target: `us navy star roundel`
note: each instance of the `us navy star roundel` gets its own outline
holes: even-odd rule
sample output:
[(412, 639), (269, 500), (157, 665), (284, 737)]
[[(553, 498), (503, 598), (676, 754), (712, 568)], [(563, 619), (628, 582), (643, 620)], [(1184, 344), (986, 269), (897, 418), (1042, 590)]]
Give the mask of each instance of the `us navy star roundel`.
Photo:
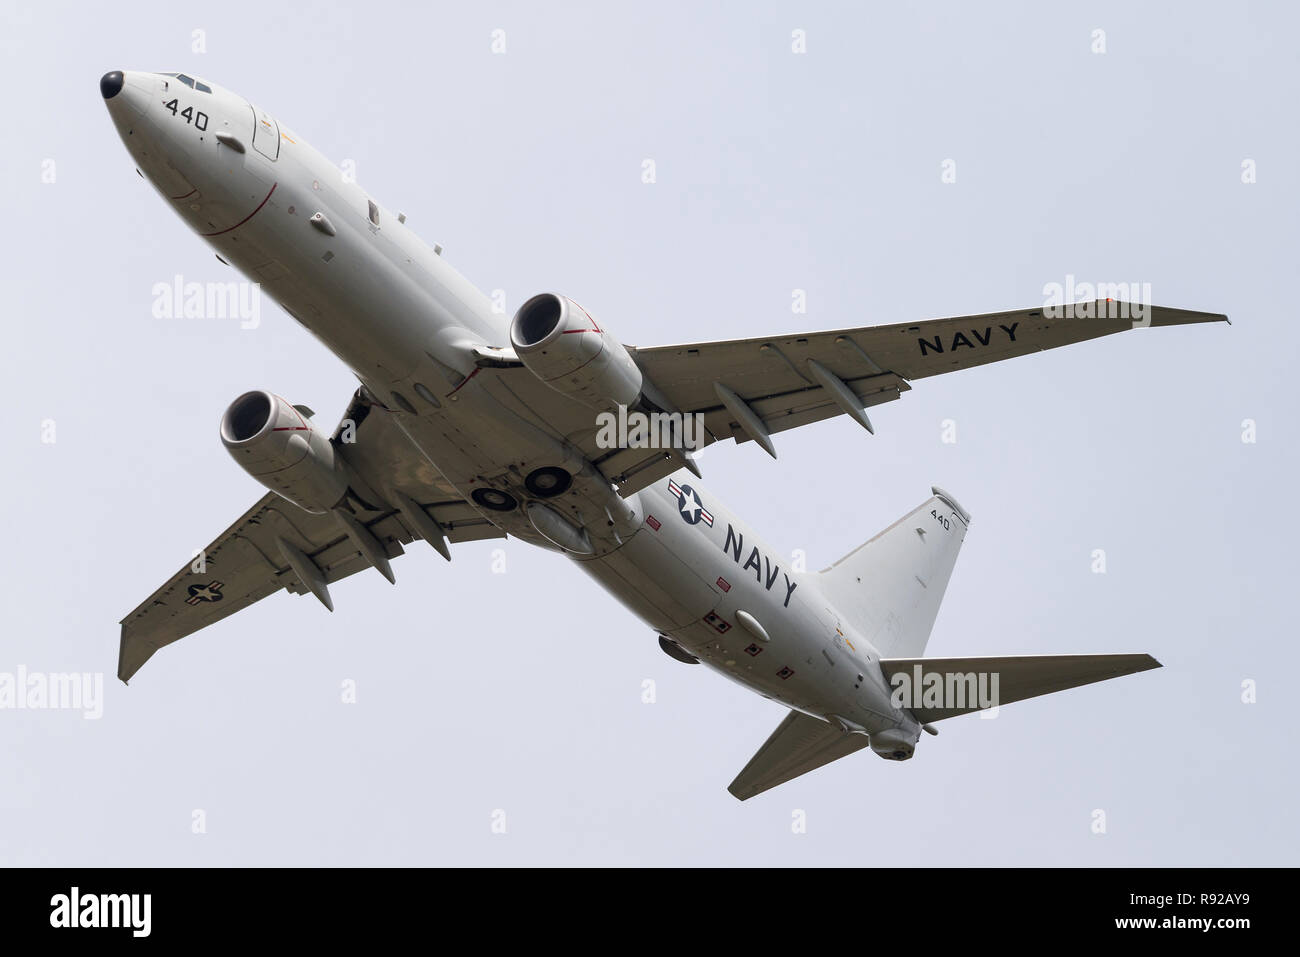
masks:
[(679, 511), (683, 519), (689, 524), (693, 525), (703, 521), (707, 526), (712, 527), (714, 522), (713, 516), (708, 510), (704, 508), (698, 495), (690, 485), (678, 485), (675, 481), (669, 480), (669, 491), (677, 497)]
[(221, 592), (223, 585), (220, 581), (215, 580), (206, 585), (191, 584), (187, 590), (189, 596), (185, 602), (190, 605), (196, 605), (202, 602), (214, 602), (220, 600), (224, 597)]

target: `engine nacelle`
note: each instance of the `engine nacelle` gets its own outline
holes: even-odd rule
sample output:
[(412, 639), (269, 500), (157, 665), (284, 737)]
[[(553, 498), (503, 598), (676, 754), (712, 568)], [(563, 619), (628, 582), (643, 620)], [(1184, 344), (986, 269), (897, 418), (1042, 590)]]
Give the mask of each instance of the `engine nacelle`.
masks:
[(623, 345), (606, 331), (580, 306), (568, 298), (549, 292), (532, 297), (522, 305), (511, 322), (510, 337), (513, 348), (526, 368), (553, 388), (593, 408), (611, 410), (618, 406), (633, 407), (640, 397), (643, 384), (641, 371)]
[(336, 506), (345, 495), (349, 484), (344, 466), (327, 437), (315, 429), (309, 418), (281, 397), (262, 391), (252, 391), (239, 396), (228, 408), (222, 418), (220, 430), (222, 442), (240, 466), (267, 488), (308, 512), (324, 513)]

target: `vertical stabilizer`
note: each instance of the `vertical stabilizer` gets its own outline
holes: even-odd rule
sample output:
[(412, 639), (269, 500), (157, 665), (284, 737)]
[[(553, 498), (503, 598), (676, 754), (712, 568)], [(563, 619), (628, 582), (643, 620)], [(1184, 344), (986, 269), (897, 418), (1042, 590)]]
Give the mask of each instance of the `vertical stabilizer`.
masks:
[(833, 605), (886, 658), (919, 657), (926, 646), (971, 516), (948, 494), (935, 486), (932, 497), (873, 538), (820, 573), (821, 589)]

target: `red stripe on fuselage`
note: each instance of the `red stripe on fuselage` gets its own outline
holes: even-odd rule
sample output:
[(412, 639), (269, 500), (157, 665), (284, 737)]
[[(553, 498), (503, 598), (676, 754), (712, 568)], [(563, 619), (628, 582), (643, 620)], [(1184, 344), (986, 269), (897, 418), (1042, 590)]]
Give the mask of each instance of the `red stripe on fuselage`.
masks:
[(230, 227), (210, 233), (200, 234), (205, 237), (209, 237), (223, 234), (231, 231), (245, 224), (263, 208), (278, 185), (278, 182), (273, 184), (269, 192), (260, 204), (247, 216), (244, 219)]

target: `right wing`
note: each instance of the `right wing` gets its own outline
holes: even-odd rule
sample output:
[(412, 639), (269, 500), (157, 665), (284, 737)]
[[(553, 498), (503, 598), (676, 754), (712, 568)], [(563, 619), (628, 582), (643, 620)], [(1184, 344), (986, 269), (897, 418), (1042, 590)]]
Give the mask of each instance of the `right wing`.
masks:
[[(267, 493), (244, 515), (122, 621), (117, 677), (126, 683), (160, 648), (233, 614), (282, 589), (299, 595), (314, 591), (319, 597), (324, 586), (373, 566), (333, 513), (311, 514), (273, 493)], [(435, 521), (448, 542), (506, 537), (504, 533), (447, 487), (379, 408), (372, 408), (357, 398), (344, 417), (356, 424), (356, 443), (349, 445), (348, 462), (364, 476), (368, 472), (391, 476), (390, 487), (406, 496), (413, 506)], [(388, 559), (403, 554), (403, 546), (422, 536), (411, 517), (385, 504), (371, 509), (354, 500), (356, 521), (379, 543)], [(314, 580), (306, 584), (292, 563), (299, 559)], [(434, 547), (445, 549), (440, 540)]]
[[(910, 388), (912, 380), (955, 371), (1146, 326), (1163, 326), (1226, 321), (1222, 314), (1101, 300), (1059, 307), (1074, 311), (1058, 317), (1046, 306), (1003, 312), (876, 326), (652, 347), (625, 346), (645, 376), (645, 398), (652, 411), (700, 417), (704, 431), (696, 448), (718, 441), (755, 441), (775, 456), (773, 434), (846, 413), (870, 430), (867, 408), (897, 399)], [(677, 450), (602, 445), (594, 411), (533, 376), (510, 350), (485, 348), (478, 351), (480, 368), (492, 368), (513, 413), (557, 431), (582, 452), (625, 497), (682, 468), (695, 468), (692, 460)]]
[[(1225, 321), (1226, 315), (1102, 300), (1069, 306), (1087, 315), (1053, 317), (1048, 307), (868, 327), (636, 349), (634, 360), (677, 412), (702, 413), (709, 433), (717, 439), (756, 440), (770, 450), (766, 435), (838, 415), (849, 405), (861, 409), (899, 398), (912, 380), (951, 372), (1142, 327)], [(739, 411), (720, 397), (718, 385), (731, 392), (743, 408)], [(759, 421), (757, 429), (744, 424), (745, 408)]]
[(870, 739), (864, 734), (850, 734), (823, 720), (792, 710), (728, 787), (728, 791), (742, 801), (867, 747)]

